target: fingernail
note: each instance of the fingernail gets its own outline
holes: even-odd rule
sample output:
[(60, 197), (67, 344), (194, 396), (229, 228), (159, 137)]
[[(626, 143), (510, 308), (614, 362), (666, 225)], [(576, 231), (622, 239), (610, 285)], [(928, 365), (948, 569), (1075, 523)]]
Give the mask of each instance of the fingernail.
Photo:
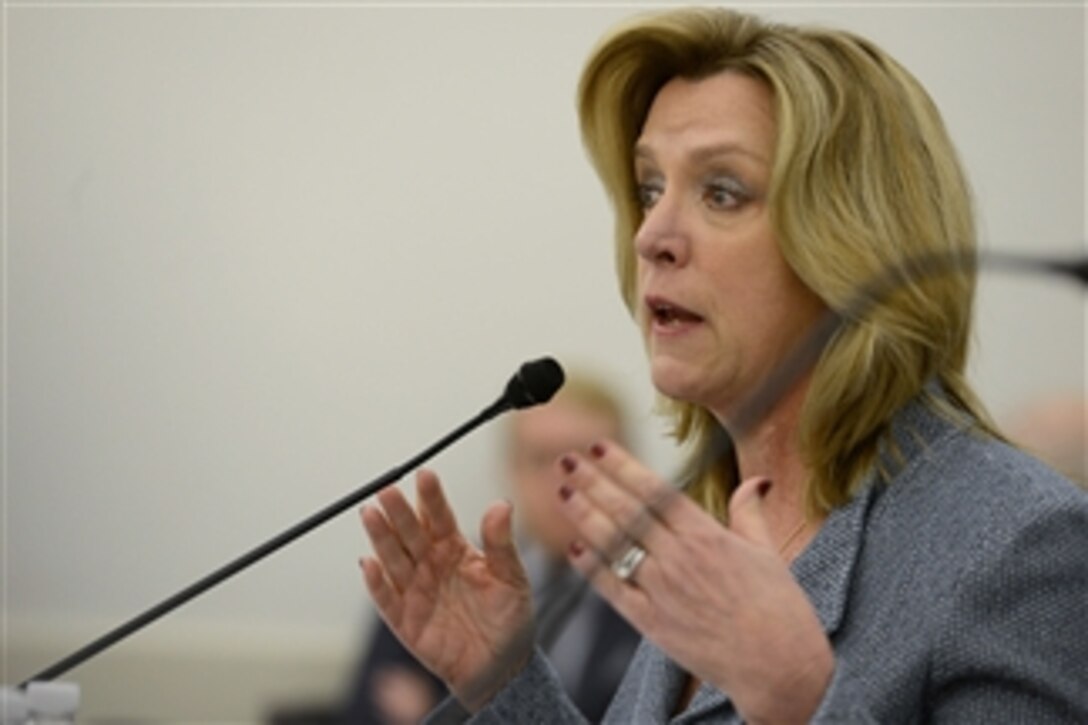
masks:
[(761, 498), (765, 497), (769, 492), (772, 486), (772, 482), (770, 479), (764, 478), (757, 485), (757, 492)]
[(594, 457), (598, 459), (603, 458), (605, 451), (605, 446), (601, 443), (598, 442), (591, 445), (589, 449), (590, 454)]
[(564, 455), (560, 460), (560, 464), (565, 473), (571, 474), (576, 468), (577, 464), (574, 458), (569, 455)]
[(572, 494), (572, 490), (564, 484), (560, 486), (558, 491), (560, 498), (564, 501), (568, 500)]
[(569, 545), (569, 550), (571, 555), (575, 557), (581, 556), (584, 551), (584, 547), (582, 543), (577, 540), (573, 540)]

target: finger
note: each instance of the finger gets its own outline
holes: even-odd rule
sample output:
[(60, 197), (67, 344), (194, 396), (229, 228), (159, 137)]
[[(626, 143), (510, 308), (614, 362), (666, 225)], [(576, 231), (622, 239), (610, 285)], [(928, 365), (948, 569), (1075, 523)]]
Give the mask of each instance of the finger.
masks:
[(730, 499), (729, 504), (730, 530), (745, 540), (766, 548), (775, 549), (774, 542), (763, 509), (763, 499), (772, 484), (766, 477), (753, 477), (742, 482)]
[(626, 492), (638, 500), (658, 519), (667, 522), (674, 506), (682, 504), (688, 498), (664, 481), (621, 446), (613, 441), (603, 440), (589, 446), (589, 456), (595, 466), (606, 476), (617, 483)]
[(490, 570), (498, 578), (507, 582), (522, 582), (526, 580), (526, 574), (518, 556), (512, 533), (512, 505), (506, 501), (499, 501), (488, 508), (481, 521), (481, 540)]
[[(654, 523), (653, 513), (644, 502), (632, 495), (622, 486), (612, 480), (588, 460), (578, 454), (571, 453), (561, 457), (558, 463), (567, 490), (575, 490), (584, 495), (585, 501), (577, 504), (593, 506), (610, 519), (621, 533), (611, 547), (603, 550), (610, 559), (613, 548), (625, 546), (629, 540), (644, 541), (648, 545)], [(590, 539), (599, 550), (595, 539)], [(560, 489), (561, 500), (564, 494)]]
[(590, 547), (606, 562), (613, 562), (635, 542), (648, 550), (657, 548), (654, 535), (655, 522), (632, 507), (638, 504), (631, 498), (632, 508), (620, 515), (626, 518), (626, 522), (618, 521), (601, 507), (585, 490), (591, 486), (608, 487), (609, 483), (593, 479), (598, 476), (588, 464), (576, 462), (573, 456), (565, 456), (562, 463), (568, 482), (560, 486), (558, 493), (561, 503), (561, 509), (571, 522), (578, 533), (580, 541)]
[(392, 616), (393, 611), (400, 599), (399, 593), (389, 583), (386, 579), (381, 565), (378, 560), (370, 557), (362, 557), (359, 561), (365, 584), (370, 594), (372, 600), (384, 617)]
[(397, 531), (401, 542), (408, 554), (414, 561), (418, 561), (425, 555), (428, 543), (426, 534), (415, 512), (400, 491), (395, 488), (387, 488), (379, 493), (378, 498), (392, 528)]
[[(569, 490), (574, 490), (583, 494), (587, 500), (578, 505), (588, 504), (594, 506), (614, 522), (619, 532), (612, 543), (604, 549), (600, 549), (598, 538), (587, 538), (589, 542), (609, 559), (615, 558), (617, 548), (623, 550), (630, 541), (640, 542), (647, 549), (657, 549), (663, 544), (662, 537), (669, 533), (651, 504), (635, 496), (595, 461), (576, 454), (569, 454), (562, 457), (559, 463)], [(669, 496), (684, 499), (682, 495), (667, 487), (663, 487)]]
[(390, 582), (402, 592), (413, 579), (414, 562), (410, 559), (399, 538), (396, 531), (391, 528), (384, 514), (372, 505), (364, 505), (361, 514), (363, 524), (372, 543), (374, 552), (380, 561)]
[(577, 541), (568, 546), (568, 560), (573, 568), (586, 579), (615, 610), (639, 629), (644, 629), (640, 624), (646, 621), (650, 605), (650, 601), (646, 592), (637, 586), (637, 579), (643, 567), (650, 563), (648, 556), (630, 580), (625, 581), (616, 576), (598, 553)]
[(431, 470), (421, 469), (417, 472), (416, 480), (418, 503), (421, 518), (424, 527), (433, 539), (445, 538), (457, 535), (459, 531), (455, 516), (443, 492), (438, 478)]

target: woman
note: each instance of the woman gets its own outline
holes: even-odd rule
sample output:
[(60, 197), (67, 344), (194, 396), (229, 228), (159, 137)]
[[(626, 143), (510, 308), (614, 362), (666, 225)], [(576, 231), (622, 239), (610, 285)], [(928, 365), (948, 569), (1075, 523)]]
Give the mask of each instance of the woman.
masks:
[[(606, 38), (587, 64), (579, 92), (585, 144), (616, 209), (616, 250), (622, 293), (645, 338), (653, 383), (667, 402), (679, 437), (693, 446), (686, 497), (680, 496), (616, 444), (605, 441), (559, 459), (565, 482), (555, 491), (577, 532), (569, 559), (645, 638), (606, 717), (607, 721), (763, 722), (935, 720), (1053, 722), (1088, 720), (1084, 602), (1088, 600), (1088, 500), (1068, 482), (1001, 441), (964, 379), (973, 290), (973, 270), (941, 275), (910, 274), (919, 257), (972, 258), (975, 241), (967, 186), (937, 111), (916, 81), (881, 49), (848, 33), (778, 26), (726, 10), (682, 10), (639, 19)], [(528, 590), (509, 535), (510, 507), (497, 503), (483, 516), (481, 552), (462, 538), (433, 473), (422, 472), (417, 512), (393, 489), (361, 513), (377, 557), (361, 561), (367, 586), (391, 627), (481, 722), (580, 721), (532, 644)], [(864, 317), (848, 319), (820, 351), (816, 364), (752, 399), (810, 329), (832, 312), (854, 317), (858, 286), (899, 269), (895, 293), (871, 300)]]

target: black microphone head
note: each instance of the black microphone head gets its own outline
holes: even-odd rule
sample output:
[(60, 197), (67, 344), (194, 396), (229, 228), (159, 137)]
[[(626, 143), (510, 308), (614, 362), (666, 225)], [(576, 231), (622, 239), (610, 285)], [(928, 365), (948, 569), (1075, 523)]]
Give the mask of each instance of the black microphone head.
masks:
[(546, 357), (524, 363), (508, 383), (502, 399), (512, 407), (518, 409), (530, 407), (548, 402), (562, 386), (565, 379), (564, 371), (558, 362), (552, 358)]

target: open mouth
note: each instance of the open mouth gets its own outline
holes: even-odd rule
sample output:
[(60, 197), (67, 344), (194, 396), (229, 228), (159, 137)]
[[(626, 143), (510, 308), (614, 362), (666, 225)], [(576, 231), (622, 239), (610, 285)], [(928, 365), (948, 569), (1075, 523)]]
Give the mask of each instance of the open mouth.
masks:
[(658, 326), (673, 326), (688, 323), (696, 323), (702, 321), (702, 317), (690, 311), (664, 300), (658, 299), (648, 299), (647, 303), (652, 321)]

